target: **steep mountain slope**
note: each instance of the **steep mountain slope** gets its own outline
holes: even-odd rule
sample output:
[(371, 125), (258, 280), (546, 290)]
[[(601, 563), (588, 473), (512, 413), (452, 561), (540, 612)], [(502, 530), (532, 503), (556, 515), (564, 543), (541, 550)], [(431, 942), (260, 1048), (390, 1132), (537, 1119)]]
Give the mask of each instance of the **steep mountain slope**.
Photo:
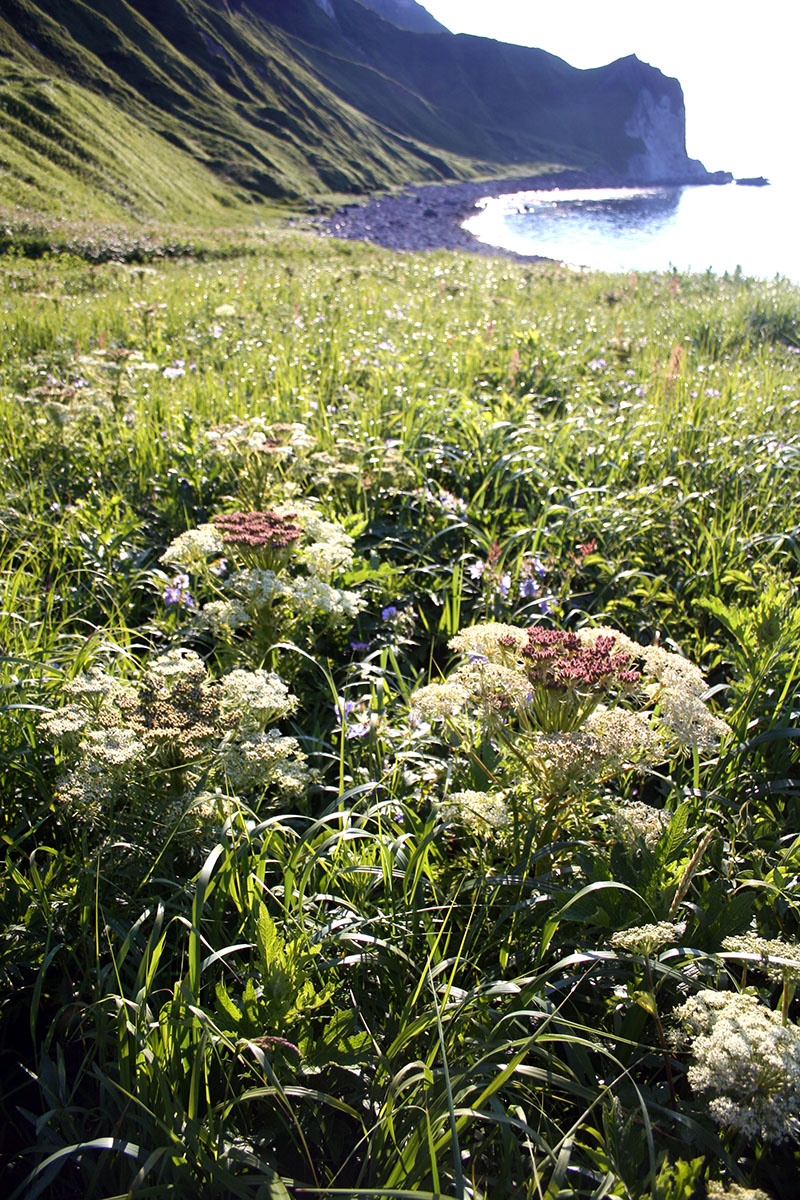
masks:
[[(125, 119), (163, 141), (158, 157), (187, 155), (222, 184), (222, 193), (231, 204), (262, 197), (283, 198), (323, 192), (365, 190), (413, 176), (431, 178), (469, 173), (469, 164), (445, 159), (381, 127), (321, 83), (288, 44), (284, 33), (242, 6), (233, 12), (220, 0), (49, 0), (41, 5), (30, 0), (4, 0), (0, 28), (0, 49), (22, 77), (68, 81), (80, 90), (85, 108), (97, 94), (110, 101)], [(9, 172), (11, 142), (24, 157), (27, 152), (26, 131), (10, 123), (19, 100), (6, 78), (0, 82), (0, 151)], [(50, 140), (50, 153), (56, 162), (60, 140), (57, 134)], [(307, 0), (297, 0), (305, 9), (316, 8)]]
[[(579, 70), (547, 52), (466, 35), (421, 35), (390, 27), (374, 13), (365, 11), (360, 0), (329, 0), (337, 25), (324, 42), (310, 34), (294, 11), (279, 0), (252, 0), (253, 6), (303, 40), (306, 58), (331, 87), (344, 96), (359, 76), (361, 109), (396, 131), (423, 130), (425, 139), (452, 152), (514, 164), (555, 155), (560, 161), (577, 165), (603, 164), (625, 174), (633, 157), (640, 156), (640, 169), (647, 158), (648, 142), (660, 140), (660, 120), (667, 130), (673, 174), (704, 174), (685, 154), (683, 96), (679, 83), (632, 56), (602, 68)], [(653, 129), (634, 115), (641, 110), (653, 115)], [(640, 102), (645, 91), (653, 103)]]
[[(544, 52), (462, 35), (401, 29), (372, 10), (428, 14), (411, 0), (4, 0), (0, 17), (0, 203), (24, 202), (154, 217), (173, 211), (210, 217), (255, 201), (370, 190), (410, 180), (452, 179), (522, 170), (543, 162), (587, 166), (601, 164), (623, 172), (638, 162), (638, 174), (656, 173), (665, 162), (673, 175), (695, 172), (683, 149), (683, 102), (679, 84), (633, 58), (593, 71), (580, 71)], [(53, 174), (59, 193), (48, 191), (48, 172)], [(648, 140), (659, 149), (649, 160)]]
[(28, 70), (0, 60), (0, 203), (56, 214), (97, 216), (112, 219), (122, 212), (132, 215), (145, 214), (188, 223), (221, 222), (238, 199), (232, 189), (188, 152), (174, 145), (103, 97), (63, 78)]

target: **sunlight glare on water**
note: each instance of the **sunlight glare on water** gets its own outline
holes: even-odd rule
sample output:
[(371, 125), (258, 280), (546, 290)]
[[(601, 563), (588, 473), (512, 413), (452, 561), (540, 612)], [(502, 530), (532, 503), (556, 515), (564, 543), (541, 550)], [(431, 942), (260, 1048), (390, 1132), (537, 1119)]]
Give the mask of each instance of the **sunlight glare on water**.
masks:
[(533, 254), (603, 270), (664, 270), (734, 272), (739, 266), (745, 274), (772, 279), (777, 273), (800, 283), (800, 245), (794, 233), (796, 189), (785, 186), (756, 187), (732, 184), (724, 185), (522, 192), (481, 200), (480, 211), (463, 225), (481, 242), (524, 254)]

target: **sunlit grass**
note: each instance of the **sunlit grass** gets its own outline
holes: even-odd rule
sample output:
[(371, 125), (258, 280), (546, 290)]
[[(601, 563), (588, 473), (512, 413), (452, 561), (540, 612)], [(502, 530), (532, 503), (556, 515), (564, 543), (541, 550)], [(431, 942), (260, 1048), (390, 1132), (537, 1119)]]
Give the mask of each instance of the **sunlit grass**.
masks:
[[(788, 1198), (797, 1172), (796, 1144), (743, 1140), (716, 1122), (686, 1076), (692, 1057), (668, 1041), (673, 1008), (698, 988), (751, 986), (774, 1009), (787, 994), (764, 964), (725, 952), (723, 938), (753, 929), (794, 949), (798, 938), (797, 613), (800, 368), (797, 291), (787, 284), (705, 276), (609, 276), (444, 255), (407, 256), (269, 231), (238, 258), (132, 266), (70, 257), (5, 259), (0, 306), (1, 561), (3, 864), (0, 884), (4, 1138), (10, 1193), (21, 1197), (383, 1195), (531, 1198), (626, 1196), (688, 1200), (705, 1179), (745, 1183)], [(647, 777), (628, 772), (574, 796), (556, 827), (488, 738), (465, 748), (442, 728), (408, 721), (411, 693), (454, 669), (448, 641), (460, 628), (489, 620), (570, 628), (599, 623), (688, 656), (710, 681), (709, 704), (733, 729), (719, 749), (671, 756)], [(288, 679), (300, 702), (280, 728), (302, 746), (315, 780), (301, 805), (254, 792), (239, 798), (225, 825), (191, 838), (188, 817), (160, 804), (183, 765), (143, 764), (111, 815), (81, 816), (63, 800), (71, 750), (46, 736), (47, 714), (65, 704), (67, 683), (94, 665), (134, 684), (154, 654), (179, 645), (199, 651), (213, 677), (262, 662)], [(349, 626), (273, 606), (259, 634), (198, 631), (192, 609), (164, 601), (171, 570), (159, 561), (171, 540), (222, 512), (292, 505), (304, 498), (355, 538), (356, 559), (335, 579), (364, 602)], [(482, 836), (444, 816), (449, 793), (503, 791), (520, 815), (512, 836)], [(681, 919), (681, 942), (646, 955), (613, 948), (614, 932)], [(654, 841), (618, 832), (617, 809), (644, 802), (664, 818)], [(200, 605), (218, 585), (194, 570), (189, 584)]]

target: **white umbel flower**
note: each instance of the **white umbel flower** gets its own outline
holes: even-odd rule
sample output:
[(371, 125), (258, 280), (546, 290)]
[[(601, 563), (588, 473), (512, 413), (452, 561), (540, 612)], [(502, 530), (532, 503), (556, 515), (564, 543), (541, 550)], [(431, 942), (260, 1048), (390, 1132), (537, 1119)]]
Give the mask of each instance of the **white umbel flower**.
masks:
[(617, 932), (612, 935), (610, 943), (614, 948), (635, 954), (650, 955), (668, 946), (677, 944), (685, 933), (686, 923), (658, 922)]
[(483, 656), (494, 662), (509, 665), (517, 661), (519, 652), (527, 641), (527, 630), (499, 622), (488, 622), (461, 629), (449, 642), (450, 648), (470, 656)]
[(224, 544), (221, 532), (212, 521), (186, 531), (173, 540), (159, 560), (166, 566), (180, 566), (189, 571), (202, 571), (206, 567), (208, 559), (223, 552)]
[(237, 727), (242, 732), (259, 732), (269, 723), (286, 717), (297, 708), (297, 698), (290, 693), (287, 686), (276, 673), (262, 669), (252, 671), (237, 668), (219, 680), (220, 717), (224, 725)]
[(723, 737), (732, 732), (726, 722), (712, 714), (703, 702), (692, 692), (681, 687), (661, 687), (656, 696), (662, 722), (667, 732), (673, 735), (681, 745), (702, 750), (713, 750), (718, 746)]
[(707, 1185), (706, 1200), (772, 1200), (763, 1190), (741, 1186), (735, 1183), (730, 1183), (726, 1188), (722, 1183), (715, 1181), (710, 1181)]
[(231, 744), (225, 748), (220, 758), (228, 787), (234, 792), (243, 793), (262, 791), (273, 785), (280, 793), (296, 796), (304, 792), (310, 781), (310, 774), (305, 757), (295, 738), (283, 736), (275, 729), (263, 734), (257, 734), (243, 741)]
[(691, 1050), (695, 1061), (688, 1071), (689, 1082), (696, 1092), (711, 1093), (708, 1110), (718, 1124), (735, 1130), (752, 1141), (779, 1142), (796, 1138), (800, 1132), (800, 1031), (795, 1024), (783, 1025), (779, 1014), (767, 1008), (753, 995), (705, 989), (676, 1010), (675, 1016), (691, 1039)]
[(452, 821), (485, 838), (496, 838), (502, 836), (511, 826), (511, 815), (505, 802), (501, 796), (472, 790), (453, 792), (441, 806), (440, 813), (445, 820)]
[(441, 720), (461, 714), (470, 701), (470, 692), (458, 683), (450, 681), (425, 685), (411, 695), (411, 711), (415, 718), (426, 721)]
[(145, 677), (147, 683), (158, 691), (164, 690), (171, 691), (174, 687), (182, 685), (195, 686), (203, 682), (207, 674), (205, 666), (199, 655), (194, 651), (182, 648), (174, 648), (147, 662)]
[(626, 801), (614, 805), (611, 816), (612, 823), (623, 836), (641, 841), (647, 849), (653, 850), (668, 826), (671, 814), (663, 810), (657, 809), (641, 801)]

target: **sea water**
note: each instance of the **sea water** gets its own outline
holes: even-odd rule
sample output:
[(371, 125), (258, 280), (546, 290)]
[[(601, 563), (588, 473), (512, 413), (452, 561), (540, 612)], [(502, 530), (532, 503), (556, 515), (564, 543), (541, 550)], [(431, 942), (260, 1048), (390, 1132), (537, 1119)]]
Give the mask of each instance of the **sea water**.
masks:
[(479, 241), (523, 254), (541, 255), (565, 262), (610, 271), (672, 270), (721, 273), (738, 271), (768, 280), (779, 274), (800, 284), (800, 239), (797, 232), (797, 186), (784, 182), (759, 187), (740, 184), (563, 191), (527, 191), (480, 200), (477, 214), (464, 224)]

